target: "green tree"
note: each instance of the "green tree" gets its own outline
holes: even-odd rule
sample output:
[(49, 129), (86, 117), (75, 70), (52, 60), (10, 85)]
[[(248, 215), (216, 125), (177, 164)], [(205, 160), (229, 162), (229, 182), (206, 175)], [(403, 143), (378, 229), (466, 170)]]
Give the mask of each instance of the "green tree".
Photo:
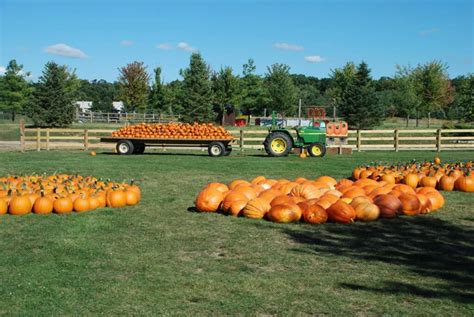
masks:
[(66, 65), (59, 65), (54, 62), (48, 62), (45, 67), (41, 76), (36, 86), (31, 99), (26, 108), (26, 113), (33, 121), (37, 126), (48, 127), (65, 127), (72, 123), (75, 111), (75, 107), (74, 103), (77, 99), (77, 91), (80, 83), (73, 71), (69, 71)]
[(161, 69), (162, 68), (158, 67), (154, 69), (154, 81), (150, 91), (150, 99), (149, 103), (152, 109), (161, 113), (167, 112), (169, 110), (168, 107), (169, 106), (167, 97), (166, 86), (162, 83), (161, 76)]
[(343, 95), (346, 90), (351, 83), (355, 80), (356, 70), (355, 63), (349, 62), (341, 68), (335, 69), (331, 71), (330, 80), (331, 83), (327, 89), (326, 92), (327, 99), (330, 101), (330, 105), (335, 106), (339, 113), (343, 103)]
[(264, 83), (262, 77), (255, 74), (256, 68), (255, 64), (253, 59), (249, 59), (247, 63), (243, 65), (243, 76), (240, 81), (240, 87), (242, 99), (241, 102), (241, 113), (248, 114), (263, 115), (265, 106), (269, 103), (269, 99), (268, 92)]
[(149, 88), (148, 89), (149, 76), (143, 62), (136, 61), (118, 69), (120, 74), (118, 79), (120, 90), (120, 96), (125, 106), (126, 111), (132, 111), (145, 112), (147, 107)]
[[(383, 104), (377, 102), (375, 91), (372, 79), (370, 75), (370, 70), (365, 62), (361, 62), (357, 67), (353, 76), (351, 75), (345, 83), (345, 87), (337, 87), (341, 90), (339, 110), (348, 122), (350, 126), (360, 129), (361, 128), (370, 128), (380, 123), (384, 118), (384, 109), (382, 108)], [(349, 70), (351, 66), (347, 65)]]
[(467, 122), (474, 122), (474, 74), (470, 74), (466, 76), (461, 76), (453, 80), (456, 92), (454, 102), (450, 105), (448, 113), (449, 113), (451, 118), (460, 119)]
[(211, 79), (212, 83), (214, 109), (218, 114), (223, 125), (224, 115), (226, 113), (236, 112), (240, 109), (241, 94), (239, 84), (239, 78), (232, 73), (232, 68), (230, 67), (220, 68), (220, 71), (213, 74)]
[(98, 80), (94, 80), (90, 81), (86, 80), (80, 80), (80, 84), (78, 92), (78, 100), (88, 101), (92, 101), (92, 105), (91, 110), (97, 112), (113, 112), (114, 110), (112, 103), (119, 98), (117, 89), (115, 83), (110, 83), (102, 79)]
[(0, 110), (8, 112), (11, 114), (11, 120), (15, 121), (16, 114), (22, 111), (27, 102), (32, 90), (24, 78), (30, 74), (23, 74), (23, 65), (17, 64), (16, 60), (12, 59), (8, 64), (4, 76), (0, 77)]
[(180, 71), (180, 73), (183, 78), (183, 84), (181, 92), (181, 102), (183, 109), (183, 117), (185, 121), (199, 121), (208, 122), (215, 119), (215, 114), (213, 111), (212, 102), (213, 98), (212, 93), (210, 77), (210, 69), (202, 57), (199, 53), (193, 53), (190, 58), (190, 63), (188, 68)]
[(296, 113), (297, 103), (297, 90), (290, 75), (290, 68), (288, 65), (276, 63), (267, 68), (267, 73), (265, 79), (266, 85), (268, 89), (270, 99), (268, 105), (270, 111), (276, 111), (281, 113), (284, 115), (293, 115)]
[(397, 111), (398, 115), (406, 117), (407, 121), (406, 125), (408, 126), (409, 121), (410, 117), (415, 118), (419, 112), (420, 107), (422, 102), (421, 97), (418, 93), (417, 90), (414, 76), (412, 76), (412, 70), (408, 67), (397, 66), (397, 71), (395, 77), (395, 85), (394, 102), (397, 107)]

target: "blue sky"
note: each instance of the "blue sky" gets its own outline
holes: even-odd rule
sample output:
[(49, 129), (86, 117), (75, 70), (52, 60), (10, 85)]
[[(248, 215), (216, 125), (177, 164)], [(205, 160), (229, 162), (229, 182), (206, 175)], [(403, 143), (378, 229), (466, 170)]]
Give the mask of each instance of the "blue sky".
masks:
[(179, 78), (179, 70), (187, 66), (191, 52), (197, 49), (214, 70), (227, 65), (240, 74), (243, 65), (250, 57), (255, 60), (258, 73), (264, 74), (267, 66), (277, 62), (288, 64), (292, 72), (326, 78), (332, 69), (339, 67), (348, 61), (367, 61), (375, 78), (394, 75), (395, 64), (414, 65), (435, 59), (448, 63), (450, 77), (473, 72), (474, 39), (474, 0), (418, 1), (348, 1), (236, 1), (179, 1), (98, 1), (0, 0), (0, 67), (4, 67), (14, 57), (37, 78), (46, 62), (50, 60), (69, 65), (81, 78), (115, 80), (118, 75), (117, 68), (135, 60), (145, 61), (150, 73), (155, 66), (162, 66), (165, 82)]

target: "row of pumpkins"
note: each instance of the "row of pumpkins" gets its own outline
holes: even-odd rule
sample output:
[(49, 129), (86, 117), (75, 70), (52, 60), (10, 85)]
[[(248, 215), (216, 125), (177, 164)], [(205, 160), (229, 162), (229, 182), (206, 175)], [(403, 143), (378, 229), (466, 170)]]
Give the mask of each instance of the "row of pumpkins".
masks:
[(133, 180), (130, 184), (103, 181), (91, 176), (84, 177), (79, 175), (56, 174), (58, 175), (38, 176), (34, 175), (21, 177), (17, 176), (0, 177), (0, 215), (8, 213), (15, 215), (24, 215), (32, 212), (38, 214), (48, 214), (54, 212), (60, 214), (69, 213), (73, 211), (80, 212), (84, 212), (106, 207), (119, 208), (138, 204), (141, 198), (141, 192), (139, 187), (133, 184)]
[(136, 125), (129, 125), (112, 132), (112, 137), (143, 138), (176, 139), (221, 139), (230, 140), (234, 137), (223, 127), (219, 126), (215, 126), (211, 123), (195, 123), (191, 124), (185, 123), (150, 124), (145, 123), (141, 123)]
[(293, 181), (285, 179), (275, 180), (259, 176), (250, 181), (238, 179), (233, 181), (228, 185), (216, 182), (210, 183), (199, 193), (195, 201), (195, 206), (198, 212), (221, 212), (229, 215), (268, 220), (282, 223), (295, 222), (301, 220), (313, 224), (320, 224), (328, 221), (344, 223), (350, 223), (356, 220), (363, 221), (372, 221), (381, 217), (386, 218), (392, 218), (402, 214), (411, 216), (428, 213), (442, 207), (445, 202), (444, 198), (434, 187), (421, 187), (415, 189), (405, 184), (397, 184), (366, 178), (354, 181), (347, 179), (343, 179), (339, 181), (329, 176), (322, 176), (314, 180), (299, 178)]
[(352, 178), (356, 180), (369, 178), (377, 181), (381, 180), (390, 183), (404, 183), (414, 188), (421, 187), (433, 187), (445, 191), (451, 191), (455, 190), (465, 192), (474, 192), (474, 165), (473, 161), (453, 163), (442, 163), (440, 159), (436, 157), (433, 162), (412, 162), (395, 165), (375, 164), (355, 168), (352, 174)]

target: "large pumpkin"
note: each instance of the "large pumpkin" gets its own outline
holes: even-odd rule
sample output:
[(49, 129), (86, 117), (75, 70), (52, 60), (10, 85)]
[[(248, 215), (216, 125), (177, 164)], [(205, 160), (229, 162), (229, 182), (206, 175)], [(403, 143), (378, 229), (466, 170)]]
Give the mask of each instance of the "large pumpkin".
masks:
[(431, 204), (431, 210), (436, 210), (443, 207), (445, 203), (445, 200), (443, 196), (437, 191), (432, 191), (434, 192), (429, 192), (424, 195), (430, 200)]
[(226, 212), (229, 210), (233, 202), (238, 201), (248, 201), (247, 197), (240, 192), (232, 191), (230, 191), (225, 197), (222, 202), (222, 209)]
[(271, 207), (269, 203), (265, 200), (260, 198), (257, 198), (250, 200), (244, 208), (243, 211), (243, 215), (248, 218), (258, 219), (262, 219), (265, 215), (270, 209)]
[(369, 203), (361, 203), (355, 206), (354, 209), (356, 213), (356, 219), (362, 221), (373, 221), (379, 218), (380, 214), (380, 210), (378, 206), (372, 203), (368, 202)]
[(308, 205), (307, 203), (304, 207), (302, 214), (304, 221), (311, 224), (321, 224), (326, 222), (328, 217), (327, 212), (320, 206), (316, 204)]
[(416, 215), (420, 213), (421, 205), (421, 203), (418, 197), (414, 194), (402, 193), (399, 197), (400, 200), (402, 204), (402, 212), (406, 215), (412, 216)]
[(338, 200), (337, 202), (332, 205), (326, 210), (328, 214), (328, 219), (334, 222), (346, 223), (350, 223), (354, 221), (356, 217), (356, 215), (355, 211), (352, 206), (346, 203), (341, 200)]
[(381, 217), (386, 218), (393, 218), (395, 217), (402, 212), (402, 206), (403, 208), (401, 201), (395, 196), (387, 194), (383, 194), (374, 198), (374, 204), (376, 204), (379, 208)]
[(260, 193), (260, 194), (258, 197), (270, 202), (276, 197), (282, 195), (282, 193), (281, 191), (276, 189), (270, 188)]
[(229, 209), (228, 208), (228, 213), (233, 216), (239, 216), (247, 204), (248, 201), (246, 200), (238, 200), (232, 202)]
[(268, 219), (275, 222), (284, 223), (294, 222), (299, 220), (302, 216), (302, 212), (299, 206), (295, 204), (284, 204), (273, 206), (267, 214)]
[(255, 190), (250, 186), (243, 185), (239, 185), (232, 191), (238, 192), (242, 194), (249, 200), (256, 198), (257, 198), (257, 194)]
[(281, 195), (276, 197), (271, 201), (271, 206), (273, 206), (285, 204), (296, 204), (294, 197), (285, 195)]
[(225, 193), (230, 190), (229, 189), (228, 186), (222, 183), (214, 182), (207, 184), (206, 188), (210, 188), (215, 189), (223, 193)]
[(291, 196), (300, 197), (301, 197), (307, 200), (311, 199), (318, 198), (323, 194), (318, 188), (310, 183), (302, 183), (304, 184), (300, 184), (292, 189), (290, 193)]
[(219, 208), (224, 198), (223, 193), (216, 189), (211, 188), (207, 188), (200, 192), (200, 193), (196, 199), (195, 204), (197, 210), (201, 212), (216, 212)]

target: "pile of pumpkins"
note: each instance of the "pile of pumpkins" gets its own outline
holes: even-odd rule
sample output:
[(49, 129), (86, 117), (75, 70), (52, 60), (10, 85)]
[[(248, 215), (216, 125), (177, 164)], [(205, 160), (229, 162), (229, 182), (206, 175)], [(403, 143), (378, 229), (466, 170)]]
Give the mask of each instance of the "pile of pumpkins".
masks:
[(81, 212), (89, 211), (104, 207), (119, 208), (138, 204), (141, 198), (141, 192), (139, 187), (131, 182), (130, 184), (122, 183), (116, 183), (109, 181), (103, 181), (91, 176), (84, 177), (79, 175), (56, 174), (48, 176), (44, 175), (16, 176), (12, 176), (0, 177), (0, 215), (8, 213), (14, 215), (25, 215), (30, 213), (41, 214), (45, 214), (56, 213), (60, 214), (71, 213), (72, 211)]
[(374, 163), (370, 165), (358, 167), (353, 170), (352, 178), (356, 180), (361, 179), (372, 179), (378, 181), (384, 181), (392, 183), (404, 183), (414, 188), (421, 187), (433, 187), (445, 191), (451, 191), (455, 190), (465, 192), (474, 192), (474, 165), (473, 161), (452, 163), (443, 163), (437, 156), (432, 162), (416, 162), (404, 163), (393, 165)]
[(150, 124), (145, 123), (141, 123), (136, 125), (129, 125), (112, 132), (112, 137), (141, 138), (175, 139), (216, 139), (229, 140), (233, 139), (232, 135), (223, 127), (219, 126), (215, 126), (211, 123), (195, 123), (191, 124), (185, 123)]
[(445, 201), (443, 196), (433, 187), (421, 187), (417, 188), (409, 185), (367, 178), (357, 180), (343, 179), (338, 181), (330, 176), (322, 176), (314, 180), (299, 177), (293, 181), (285, 179), (268, 179), (263, 176), (259, 176), (250, 181), (239, 179), (233, 181), (228, 185), (216, 182), (210, 183), (199, 193), (195, 201), (195, 206), (198, 212), (220, 212), (234, 216), (240, 216), (257, 219), (265, 219), (276, 222), (283, 223), (302, 221), (312, 224), (321, 224), (327, 221), (343, 223), (350, 223), (356, 221), (373, 221), (379, 218), (392, 218), (401, 215), (413, 216), (428, 213), (443, 207)]

